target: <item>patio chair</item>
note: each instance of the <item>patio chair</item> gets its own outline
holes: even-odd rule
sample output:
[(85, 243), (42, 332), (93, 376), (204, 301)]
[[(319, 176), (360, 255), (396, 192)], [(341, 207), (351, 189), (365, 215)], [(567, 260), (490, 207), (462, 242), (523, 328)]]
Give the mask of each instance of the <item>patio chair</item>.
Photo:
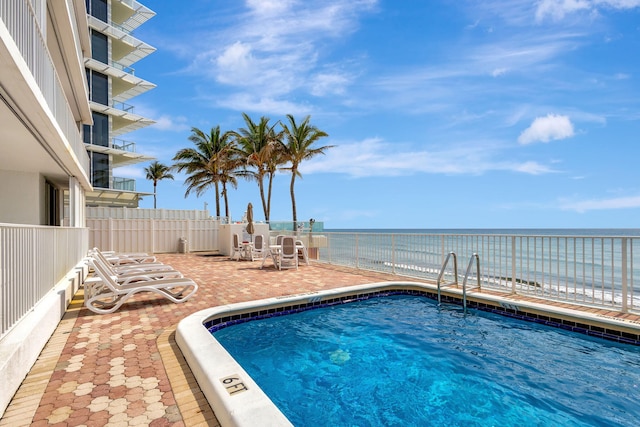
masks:
[(264, 259), (267, 254), (266, 246), (265, 243), (265, 239), (263, 235), (258, 234), (254, 236), (253, 245), (251, 249), (251, 258), (253, 262), (256, 259), (260, 260)]
[(180, 303), (184, 302), (194, 295), (198, 288), (197, 284), (193, 280), (186, 278), (173, 278), (150, 280), (142, 280), (124, 284), (118, 283), (114, 276), (111, 276), (101, 263), (89, 257), (88, 261), (93, 268), (97, 279), (85, 281), (84, 298), (84, 305), (90, 310), (99, 314), (112, 313), (122, 306), (130, 297), (140, 292), (152, 292), (162, 296), (175, 303)]
[(278, 269), (282, 270), (284, 268), (294, 268), (298, 269), (298, 251), (296, 247), (295, 238), (292, 236), (284, 236), (282, 240), (281, 249), (277, 258), (278, 262)]
[(309, 265), (308, 254), (307, 248), (305, 247), (304, 243), (300, 240), (296, 240), (296, 246), (299, 258), (300, 258), (304, 261), (306, 265)]
[(235, 233), (233, 235), (233, 244), (232, 251), (233, 251), (230, 257), (232, 260), (237, 253), (238, 259), (239, 262), (240, 260), (243, 255), (243, 248), (239, 234)]

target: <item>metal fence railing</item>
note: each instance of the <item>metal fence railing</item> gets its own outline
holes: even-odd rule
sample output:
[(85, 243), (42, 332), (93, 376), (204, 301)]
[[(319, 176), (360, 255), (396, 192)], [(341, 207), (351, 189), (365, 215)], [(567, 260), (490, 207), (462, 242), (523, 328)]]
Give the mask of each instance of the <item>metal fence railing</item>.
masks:
[(435, 281), (447, 254), (454, 251), (457, 255), (462, 275), (468, 262), (474, 254), (478, 254), (482, 287), (518, 294), (596, 306), (624, 312), (640, 310), (640, 289), (636, 283), (640, 277), (640, 236), (520, 235), (480, 234), (427, 234), (323, 232), (327, 246), (318, 248), (319, 261)]
[(88, 245), (88, 236), (87, 229), (77, 228), (0, 224), (0, 339), (19, 321), (70, 271), (86, 256)]

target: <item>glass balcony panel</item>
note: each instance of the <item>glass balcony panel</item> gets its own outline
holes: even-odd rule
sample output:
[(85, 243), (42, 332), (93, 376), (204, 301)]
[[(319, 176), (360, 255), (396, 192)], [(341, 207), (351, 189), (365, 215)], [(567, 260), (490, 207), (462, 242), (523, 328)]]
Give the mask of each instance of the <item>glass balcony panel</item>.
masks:
[(136, 191), (135, 179), (134, 181), (134, 179), (115, 177), (113, 179), (113, 184), (112, 189), (124, 191)]

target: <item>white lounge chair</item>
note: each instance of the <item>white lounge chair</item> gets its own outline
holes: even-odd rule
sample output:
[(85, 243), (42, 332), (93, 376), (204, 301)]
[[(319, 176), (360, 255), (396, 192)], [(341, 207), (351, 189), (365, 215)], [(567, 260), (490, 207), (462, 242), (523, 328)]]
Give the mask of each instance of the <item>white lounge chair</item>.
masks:
[(123, 284), (118, 283), (116, 277), (111, 275), (100, 262), (96, 262), (92, 257), (87, 260), (93, 269), (97, 278), (85, 280), (84, 303), (89, 310), (99, 314), (112, 313), (122, 306), (130, 297), (139, 292), (153, 292), (166, 298), (175, 303), (182, 303), (194, 295), (198, 288), (197, 284), (193, 280), (186, 278), (176, 278), (141, 280)]
[(107, 265), (114, 275), (117, 275), (131, 273), (142, 273), (160, 271), (169, 271), (171, 270), (175, 271), (171, 266), (157, 262), (155, 263), (134, 263), (118, 265), (114, 265), (108, 261), (108, 260), (101, 251), (96, 248), (89, 251), (89, 257), (97, 258), (99, 260), (103, 262), (103, 264)]
[[(170, 266), (162, 265), (162, 267), (167, 267), (169, 268), (155, 269), (144, 269), (132, 267), (124, 270), (118, 271), (110, 264), (94, 254), (92, 258), (93, 262), (101, 264), (105, 272), (114, 278), (121, 285), (135, 282), (161, 279), (180, 278), (184, 277), (180, 272), (171, 268)], [(89, 278), (85, 283), (97, 280), (101, 280), (97, 277)]]
[(155, 257), (155, 256), (142, 253), (122, 254), (118, 254), (110, 252), (102, 252), (96, 247), (91, 250), (95, 252), (100, 252), (107, 261), (112, 264), (117, 266), (133, 264), (140, 264), (144, 263), (159, 264)]
[(278, 269), (290, 268), (294, 268), (298, 269), (298, 251), (296, 245), (294, 236), (285, 236), (282, 238), (281, 249), (277, 257), (278, 263)]

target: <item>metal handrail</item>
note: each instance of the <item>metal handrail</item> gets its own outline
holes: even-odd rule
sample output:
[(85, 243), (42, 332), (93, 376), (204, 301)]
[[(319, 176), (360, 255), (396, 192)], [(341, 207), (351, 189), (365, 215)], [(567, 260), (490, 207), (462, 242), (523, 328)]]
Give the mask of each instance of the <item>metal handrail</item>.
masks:
[(452, 284), (458, 285), (458, 276), (457, 259), (457, 255), (453, 251), (448, 253), (444, 261), (441, 269), (437, 279), (437, 286), (438, 304), (442, 303), (441, 302), (441, 282), (444, 275), (445, 270), (450, 258), (453, 257), (454, 263), (454, 281), (446, 284), (447, 286)]
[(474, 259), (476, 262), (476, 266), (477, 270), (476, 274), (478, 286), (478, 288), (481, 288), (480, 275), (480, 270), (479, 257), (477, 253), (473, 253), (470, 259), (463, 281), (463, 307), (466, 311), (466, 285), (469, 274), (473, 265)]

